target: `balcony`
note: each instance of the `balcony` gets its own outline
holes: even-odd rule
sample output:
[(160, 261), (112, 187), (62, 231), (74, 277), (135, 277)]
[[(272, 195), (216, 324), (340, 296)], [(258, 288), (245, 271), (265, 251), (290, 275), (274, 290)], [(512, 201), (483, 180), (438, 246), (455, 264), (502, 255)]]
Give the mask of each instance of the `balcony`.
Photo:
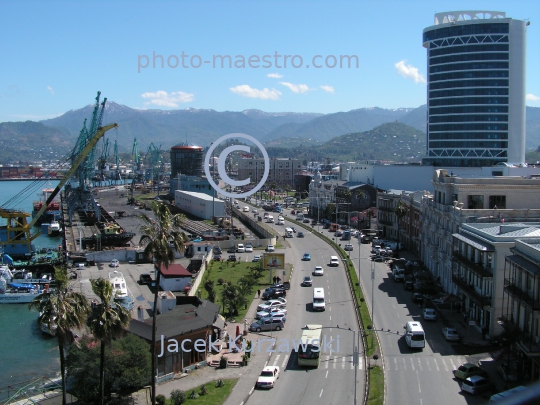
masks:
[(458, 263), (477, 275), (483, 278), (486, 277), (493, 277), (492, 268), (490, 267), (485, 267), (481, 264), (477, 263), (463, 256), (456, 251), (454, 251), (452, 257), (452, 261)]
[(394, 210), (394, 208), (392, 207), (383, 206), (379, 206), (376, 208), (380, 211), (389, 212), (393, 212)]
[(503, 317), (499, 319), (499, 323), (505, 331), (513, 336), (517, 345), (526, 355), (531, 356), (540, 356), (540, 336), (534, 336), (529, 332), (524, 332), (520, 330), (514, 320)]
[(534, 299), (528, 294), (520, 288), (513, 283), (513, 280), (505, 279), (504, 282), (504, 290), (516, 300), (520, 302), (526, 306), (532, 311), (540, 311), (540, 301)]
[(460, 291), (466, 295), (471, 299), (475, 301), (481, 306), (487, 305), (490, 306), (491, 304), (491, 297), (481, 295), (473, 285), (469, 285), (466, 281), (453, 273), (452, 278), (452, 282), (458, 287)]
[(393, 222), (392, 221), (387, 219), (379, 218), (378, 221), (378, 223), (382, 225), (393, 226)]

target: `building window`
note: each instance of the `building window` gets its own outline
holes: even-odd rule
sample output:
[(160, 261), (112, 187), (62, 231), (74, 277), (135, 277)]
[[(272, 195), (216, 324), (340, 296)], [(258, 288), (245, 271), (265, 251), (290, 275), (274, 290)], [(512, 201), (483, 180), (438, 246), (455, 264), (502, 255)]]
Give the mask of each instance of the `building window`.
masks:
[(506, 196), (489, 196), (489, 209), (506, 209)]
[(469, 195), (468, 198), (468, 209), (483, 209), (484, 207), (484, 199), (483, 195)]

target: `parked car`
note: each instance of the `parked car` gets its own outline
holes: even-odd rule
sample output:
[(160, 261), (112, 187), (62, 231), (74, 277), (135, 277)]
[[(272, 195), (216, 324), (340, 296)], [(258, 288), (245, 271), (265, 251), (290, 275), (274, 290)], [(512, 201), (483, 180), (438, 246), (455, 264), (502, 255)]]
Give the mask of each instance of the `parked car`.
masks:
[(413, 302), (416, 303), (422, 303), (424, 302), (424, 298), (422, 294), (418, 293), (413, 293)]
[(316, 266), (313, 272), (313, 275), (316, 276), (322, 276), (324, 273), (323, 267), (319, 266)]
[(442, 333), (446, 340), (451, 341), (459, 341), (460, 339), (459, 335), (456, 329), (454, 328), (453, 328), (446, 327), (442, 328)]
[(466, 363), (458, 367), (459, 368), (453, 371), (454, 375), (456, 378), (464, 380), (472, 376), (487, 376), (487, 372), (478, 366), (474, 364), (470, 363)]
[(116, 259), (112, 259), (114, 260), (111, 260), (109, 267), (111, 267), (115, 268), (119, 267), (119, 261)]
[(228, 247), (227, 253), (235, 253), (236, 251), (235, 247), (233, 246), (229, 248)]
[(281, 297), (285, 297), (286, 295), (286, 290), (283, 288), (271, 288), (270, 290), (266, 291), (262, 294), (262, 299), (271, 299)]
[(285, 308), (286, 306), (286, 299), (284, 303), (281, 300), (277, 299), (272, 299), (267, 301), (262, 304), (258, 305), (257, 310), (257, 312), (262, 311), (266, 311), (271, 308), (273, 307), (280, 308)]
[(303, 261), (310, 261), (311, 259), (311, 257), (309, 253), (304, 253), (303, 257), (302, 258)]
[(261, 258), (261, 256), (259, 255), (255, 255), (252, 260), (252, 262), (260, 262)]
[(245, 252), (248, 253), (252, 253), (253, 251), (253, 247), (250, 245), (246, 245), (244, 249)]
[(302, 286), (312, 286), (312, 277), (310, 276), (305, 276), (302, 282)]
[(222, 253), (222, 249), (219, 247), (214, 247), (214, 253), (218, 255), (221, 255)]
[(279, 377), (279, 366), (265, 366), (263, 370), (258, 378), (256, 383), (256, 387), (269, 389), (273, 388), (276, 382)]
[(274, 252), (275, 250), (274, 245), (267, 245), (266, 251), (269, 252)]
[(213, 260), (217, 261), (221, 261), (222, 257), (220, 254), (216, 254), (213, 256)]
[(236, 250), (237, 253), (243, 253), (245, 252), (245, 248), (243, 244), (238, 244)]
[(260, 319), (273, 316), (276, 315), (283, 317), (285, 317), (288, 311), (284, 308), (270, 308), (269, 310), (263, 311), (258, 311), (256, 314), (256, 319)]
[(284, 323), (282, 319), (276, 318), (277, 319), (269, 318), (264, 318), (255, 322), (250, 325), (250, 331), (260, 332), (263, 331), (280, 330), (284, 327)]
[(467, 392), (471, 394), (476, 395), (483, 392), (488, 391), (492, 389), (492, 383), (487, 379), (483, 377), (478, 375), (474, 375), (464, 380), (461, 387), (462, 391)]
[(406, 280), (404, 284), (404, 289), (407, 290), (413, 290), (414, 288), (414, 282), (410, 280)]
[(236, 255), (232, 254), (230, 256), (229, 254), (228, 261), (232, 261), (236, 262), (237, 260)]
[(152, 283), (152, 279), (149, 273), (144, 273), (140, 275), (139, 279), (139, 283), (142, 285), (149, 285)]
[(423, 319), (429, 321), (436, 321), (437, 319), (436, 313), (434, 309), (432, 308), (425, 308), (423, 311)]

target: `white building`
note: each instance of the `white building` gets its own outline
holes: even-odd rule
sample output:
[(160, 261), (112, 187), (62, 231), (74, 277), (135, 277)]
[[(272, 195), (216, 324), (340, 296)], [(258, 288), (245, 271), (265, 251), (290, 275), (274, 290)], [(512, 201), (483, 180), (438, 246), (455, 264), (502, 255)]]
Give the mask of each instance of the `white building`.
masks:
[(222, 217), (226, 216), (225, 203), (223, 200), (218, 199), (203, 193), (175, 190), (175, 206), (185, 212), (203, 219), (211, 219), (213, 216), (218, 217)]

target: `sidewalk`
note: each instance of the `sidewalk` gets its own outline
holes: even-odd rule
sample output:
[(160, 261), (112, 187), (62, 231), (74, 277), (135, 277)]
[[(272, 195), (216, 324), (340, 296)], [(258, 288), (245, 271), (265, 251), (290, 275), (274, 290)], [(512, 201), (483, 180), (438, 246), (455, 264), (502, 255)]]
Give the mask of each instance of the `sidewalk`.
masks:
[[(266, 348), (267, 344), (261, 344), (261, 351), (254, 350), (251, 355), (251, 358), (247, 366), (230, 366), (224, 369), (208, 366), (192, 371), (188, 374), (181, 374), (176, 378), (157, 385), (157, 393), (169, 397), (172, 391), (178, 389), (188, 393), (192, 390), (201, 385), (210, 383), (214, 385), (218, 379), (230, 379), (237, 378), (238, 380), (231, 393), (224, 403), (224, 405), (239, 405), (245, 402), (253, 391), (258, 375), (267, 362), (271, 353), (266, 353)], [(248, 328), (255, 316), (257, 307), (261, 301), (255, 295), (246, 315)], [(147, 394), (145, 390), (140, 390), (135, 398), (135, 404), (140, 405), (148, 405)], [(227, 324), (227, 331), (230, 336), (235, 336), (237, 326), (240, 326), (240, 331), (244, 331), (244, 322)], [(260, 338), (267, 338), (267, 336), (254, 333), (249, 333), (244, 337), (255, 342)], [(232, 354), (230, 361), (234, 362), (241, 357), (243, 353)]]

